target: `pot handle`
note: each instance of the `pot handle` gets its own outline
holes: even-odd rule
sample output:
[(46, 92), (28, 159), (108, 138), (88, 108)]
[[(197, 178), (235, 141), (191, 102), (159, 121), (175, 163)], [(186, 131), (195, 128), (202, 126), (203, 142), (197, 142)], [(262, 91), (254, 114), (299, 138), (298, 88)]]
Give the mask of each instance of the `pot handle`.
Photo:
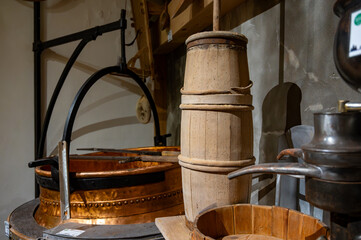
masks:
[[(270, 163), (254, 165), (243, 168), (235, 171), (228, 174), (228, 178), (231, 179), (240, 176), (248, 174), (261, 173), (282, 174), (291, 175), (303, 175), (309, 177), (321, 178), (322, 172), (320, 168), (315, 166), (310, 165), (304, 162), (300, 163)], [(278, 161), (285, 156), (291, 156), (299, 158), (304, 159), (304, 154), (302, 149), (296, 148), (291, 149), (286, 149), (281, 151), (277, 157)]]
[(29, 162), (28, 165), (29, 168), (32, 168), (45, 165), (51, 165), (53, 167), (58, 168), (58, 156), (50, 156), (50, 157), (39, 159), (38, 159), (34, 161)]
[(277, 157), (277, 161), (278, 160), (282, 159), (284, 156), (293, 156), (291, 157), (302, 158), (300, 159), (304, 160), (304, 154), (302, 149), (298, 148), (293, 148), (289, 149), (285, 149), (280, 152)]
[(304, 176), (320, 178), (321, 172), (319, 168), (317, 167), (311, 166), (304, 163), (267, 163), (265, 164), (261, 164), (249, 166), (235, 171), (228, 174), (228, 179), (232, 179), (236, 177), (245, 175), (250, 174), (261, 173), (274, 174), (297, 175), (304, 175)]

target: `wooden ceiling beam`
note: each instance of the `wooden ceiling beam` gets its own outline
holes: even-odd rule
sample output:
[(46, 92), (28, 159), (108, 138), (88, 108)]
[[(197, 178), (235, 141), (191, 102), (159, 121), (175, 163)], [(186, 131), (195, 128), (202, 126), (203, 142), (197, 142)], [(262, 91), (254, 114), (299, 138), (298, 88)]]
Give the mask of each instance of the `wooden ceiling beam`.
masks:
[[(156, 40), (154, 43), (154, 54), (162, 54), (167, 53), (184, 43), (187, 37), (197, 32), (201, 31), (212, 24), (213, 0), (193, 0), (186, 8), (186, 9), (173, 18), (170, 19), (170, 25), (168, 29), (162, 30), (158, 29), (152, 33), (157, 35)], [(221, 16), (222, 16), (246, 0), (222, 0), (221, 3)], [(170, 16), (173, 16), (176, 12), (179, 5), (179, 0), (172, 0), (168, 6), (168, 12)]]

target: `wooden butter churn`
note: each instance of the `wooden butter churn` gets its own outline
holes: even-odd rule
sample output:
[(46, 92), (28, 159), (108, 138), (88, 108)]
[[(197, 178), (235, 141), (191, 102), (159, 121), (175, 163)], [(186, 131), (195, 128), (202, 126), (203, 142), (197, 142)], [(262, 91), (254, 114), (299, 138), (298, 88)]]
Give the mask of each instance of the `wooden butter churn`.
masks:
[(222, 31), (196, 33), (186, 40), (187, 50), (187, 58), (185, 72), (184, 86), (181, 90), (182, 96), (182, 103), (180, 107), (182, 111), (181, 130), (181, 154), (178, 161), (182, 167), (182, 180), (185, 210), (188, 227), (192, 228), (195, 219), (198, 214), (208, 209), (220, 206), (249, 201), (250, 194), (251, 178), (247, 176), (229, 181), (227, 173), (240, 168), (254, 164), (253, 147), (252, 96), (250, 90), (252, 83), (249, 78), (246, 48), (247, 38), (240, 34)]

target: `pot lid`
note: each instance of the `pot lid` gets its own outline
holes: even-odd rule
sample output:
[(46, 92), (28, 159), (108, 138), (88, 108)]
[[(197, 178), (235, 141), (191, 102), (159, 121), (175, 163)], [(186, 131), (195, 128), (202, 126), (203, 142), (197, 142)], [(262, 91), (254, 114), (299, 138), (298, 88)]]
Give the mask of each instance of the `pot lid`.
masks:
[(328, 153), (361, 153), (361, 112), (348, 112), (344, 113), (314, 113), (314, 123), (315, 131), (314, 136), (310, 143), (302, 146), (302, 150), (308, 151)]

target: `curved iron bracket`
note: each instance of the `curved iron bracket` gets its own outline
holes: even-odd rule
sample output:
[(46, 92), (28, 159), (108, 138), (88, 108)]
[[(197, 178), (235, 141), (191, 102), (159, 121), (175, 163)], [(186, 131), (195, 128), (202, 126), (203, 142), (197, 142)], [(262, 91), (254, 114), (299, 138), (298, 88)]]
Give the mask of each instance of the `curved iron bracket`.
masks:
[(128, 69), (123, 69), (119, 66), (111, 66), (113, 67), (108, 67), (100, 70), (92, 75), (82, 86), (78, 92), (70, 108), (67, 119), (65, 125), (63, 134), (62, 141), (66, 141), (69, 144), (71, 140), (71, 136), (76, 115), (80, 106), (80, 105), (86, 94), (90, 89), (99, 79), (108, 74), (112, 73), (116, 73), (128, 76), (132, 78), (140, 87), (143, 91), (149, 102), (153, 115), (156, 135), (154, 139), (154, 145), (159, 146), (166, 145), (166, 142), (162, 139), (166, 137), (160, 135), (160, 131), (159, 120), (157, 110), (151, 94), (146, 86), (140, 78), (134, 73)]

